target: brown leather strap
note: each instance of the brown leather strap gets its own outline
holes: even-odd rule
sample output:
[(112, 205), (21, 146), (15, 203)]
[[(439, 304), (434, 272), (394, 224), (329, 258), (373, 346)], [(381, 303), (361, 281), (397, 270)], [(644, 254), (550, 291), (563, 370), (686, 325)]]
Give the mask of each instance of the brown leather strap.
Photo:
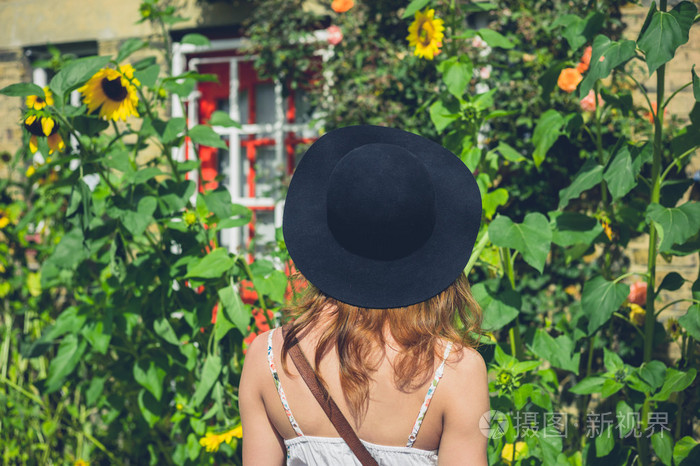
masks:
[[(289, 350), (290, 357), (303, 379), (339, 434), (345, 441), (363, 466), (378, 466), (378, 464), (359, 439), (350, 425), (334, 401), (329, 395), (318, 379), (314, 371), (298, 345), (298, 341), (295, 340), (293, 345)], [(287, 328), (283, 326), (282, 331), (283, 336), (286, 335)]]

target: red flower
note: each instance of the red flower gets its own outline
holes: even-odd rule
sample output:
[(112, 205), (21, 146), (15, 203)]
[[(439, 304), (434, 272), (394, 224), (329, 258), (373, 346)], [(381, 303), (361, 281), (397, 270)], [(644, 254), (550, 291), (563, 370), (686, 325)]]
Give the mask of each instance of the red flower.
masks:
[(340, 27), (336, 25), (330, 25), (327, 29), (328, 36), (326, 41), (331, 45), (336, 46), (342, 41), (343, 37), (342, 31)]
[(647, 290), (647, 282), (636, 282), (631, 285), (630, 290), (628, 297), (628, 302), (634, 304), (640, 305), (641, 306), (646, 304)]
[(252, 281), (248, 280), (242, 280), (240, 284), (240, 293), (241, 299), (244, 303), (251, 304), (255, 303), (258, 299), (258, 295), (254, 288)]
[(579, 72), (583, 73), (588, 70), (590, 63), (592, 52), (592, 46), (587, 46), (584, 50), (584, 52), (580, 62), (576, 67)]

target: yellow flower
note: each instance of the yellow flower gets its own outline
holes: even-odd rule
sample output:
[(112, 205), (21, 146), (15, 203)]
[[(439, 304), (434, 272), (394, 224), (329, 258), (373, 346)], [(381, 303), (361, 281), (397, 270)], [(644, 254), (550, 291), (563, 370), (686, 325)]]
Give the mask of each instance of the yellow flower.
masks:
[(184, 222), (185, 222), (187, 226), (191, 226), (195, 224), (197, 221), (197, 217), (195, 213), (191, 211), (186, 211), (183, 216)]
[(635, 324), (640, 327), (644, 325), (646, 312), (642, 307), (633, 303), (628, 305), (630, 310), (629, 315), (629, 319)]
[(99, 108), (99, 116), (104, 119), (111, 119), (115, 121), (121, 119), (125, 121), (130, 116), (139, 116), (137, 111), (138, 97), (136, 86), (140, 85), (139, 81), (133, 77), (134, 69), (130, 64), (120, 66), (118, 71), (110, 68), (103, 68), (90, 78), (86, 84), (77, 90), (83, 94), (84, 101), (88, 107), (88, 111), (92, 113)]
[(672, 338), (676, 339), (680, 337), (682, 330), (678, 321), (676, 318), (671, 317), (667, 319), (666, 324), (667, 331)]
[(602, 220), (601, 224), (603, 228), (604, 232), (608, 238), (608, 239), (612, 241), (613, 237), (613, 233), (608, 221), (604, 220)]
[(217, 434), (210, 432), (200, 439), (200, 445), (204, 447), (207, 452), (211, 452), (218, 451), (220, 445), (225, 442), (231, 445), (233, 438), (242, 438), (242, 427), (240, 424), (236, 427), (223, 433)]
[(522, 441), (515, 442), (515, 446), (511, 443), (507, 443), (503, 446), (501, 457), (504, 462), (508, 465), (510, 465), (513, 458), (514, 451), (515, 449), (515, 455), (514, 459), (517, 460), (524, 457), (528, 454), (528, 448), (526, 443)]
[(74, 462), (74, 466), (89, 466), (89, 462), (86, 461), (82, 459), (78, 459)]
[(410, 46), (415, 47), (414, 55), (433, 60), (434, 56), (440, 53), (440, 49), (444, 35), (444, 20), (434, 18), (435, 9), (428, 9), (424, 12), (416, 12), (414, 21), (409, 28), (409, 34), (406, 39), (408, 40)]
[(0, 229), (4, 228), (10, 223), (10, 219), (8, 215), (2, 210), (0, 210)]
[(32, 136), (30, 137), (29, 146), (31, 152), (34, 153), (38, 151), (38, 137), (42, 137), (46, 136), (49, 148), (49, 155), (56, 151), (63, 151), (65, 148), (65, 144), (62, 138), (58, 132), (59, 126), (55, 120), (51, 116), (44, 114), (30, 114), (25, 118), (24, 123), (25, 128)]
[(35, 165), (32, 165), (28, 167), (25, 173), (26, 177), (29, 178), (30, 178), (35, 174), (36, 170), (34, 166)]
[(179, 411), (183, 409), (184, 407), (182, 403), (177, 403), (176, 405), (176, 409)]
[(36, 95), (31, 95), (26, 97), (26, 106), (30, 109), (40, 110), (48, 105), (53, 106), (54, 104), (54, 100), (51, 92), (47, 85), (43, 88), (45, 96), (44, 98)]

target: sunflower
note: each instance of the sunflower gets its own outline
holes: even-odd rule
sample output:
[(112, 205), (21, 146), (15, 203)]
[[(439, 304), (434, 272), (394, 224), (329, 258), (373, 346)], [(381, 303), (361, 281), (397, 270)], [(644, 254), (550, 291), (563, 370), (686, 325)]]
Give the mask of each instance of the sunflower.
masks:
[(409, 34), (406, 38), (411, 46), (415, 47), (414, 55), (422, 57), (431, 60), (439, 53), (442, 46), (442, 40), (444, 36), (444, 20), (434, 18), (435, 9), (428, 9), (424, 12), (416, 12), (414, 21), (409, 28)]
[(218, 451), (220, 445), (225, 442), (231, 444), (234, 438), (242, 438), (242, 428), (240, 424), (238, 426), (228, 431), (218, 434), (210, 432), (206, 434), (206, 436), (200, 439), (200, 445), (206, 448), (206, 452), (211, 452)]
[(54, 101), (53, 96), (48, 86), (43, 87), (44, 92), (44, 96), (43, 98), (37, 95), (33, 95), (27, 96), (26, 101), (26, 106), (30, 109), (40, 110), (47, 106), (47, 105), (52, 106), (54, 105)]
[(106, 120), (111, 119), (115, 121), (121, 119), (125, 121), (130, 116), (139, 116), (137, 111), (138, 97), (136, 87), (141, 84), (133, 75), (134, 69), (130, 64), (119, 66), (119, 70), (108, 68), (103, 68), (90, 78), (85, 85), (77, 90), (83, 94), (84, 101), (87, 105), (90, 114), (100, 107), (99, 116)]
[(49, 155), (56, 151), (63, 151), (65, 148), (65, 144), (62, 138), (58, 132), (59, 126), (51, 116), (43, 114), (32, 113), (25, 118), (24, 123), (24, 127), (31, 135), (29, 143), (30, 151), (34, 154), (38, 149), (38, 137), (47, 137), (49, 149)]

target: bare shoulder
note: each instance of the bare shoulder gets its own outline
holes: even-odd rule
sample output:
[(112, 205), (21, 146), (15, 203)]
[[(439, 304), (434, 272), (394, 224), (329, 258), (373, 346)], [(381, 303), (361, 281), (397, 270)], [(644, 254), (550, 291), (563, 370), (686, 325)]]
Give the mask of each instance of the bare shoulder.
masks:
[(265, 375), (265, 371), (267, 367), (266, 359), (267, 355), (267, 343), (270, 330), (258, 334), (246, 351), (241, 383), (247, 388), (257, 387), (258, 383)]
[(446, 365), (450, 370), (454, 372), (457, 377), (471, 380), (478, 379), (486, 380), (487, 376), (487, 368), (483, 356), (475, 348), (464, 346), (461, 350), (453, 351)]

